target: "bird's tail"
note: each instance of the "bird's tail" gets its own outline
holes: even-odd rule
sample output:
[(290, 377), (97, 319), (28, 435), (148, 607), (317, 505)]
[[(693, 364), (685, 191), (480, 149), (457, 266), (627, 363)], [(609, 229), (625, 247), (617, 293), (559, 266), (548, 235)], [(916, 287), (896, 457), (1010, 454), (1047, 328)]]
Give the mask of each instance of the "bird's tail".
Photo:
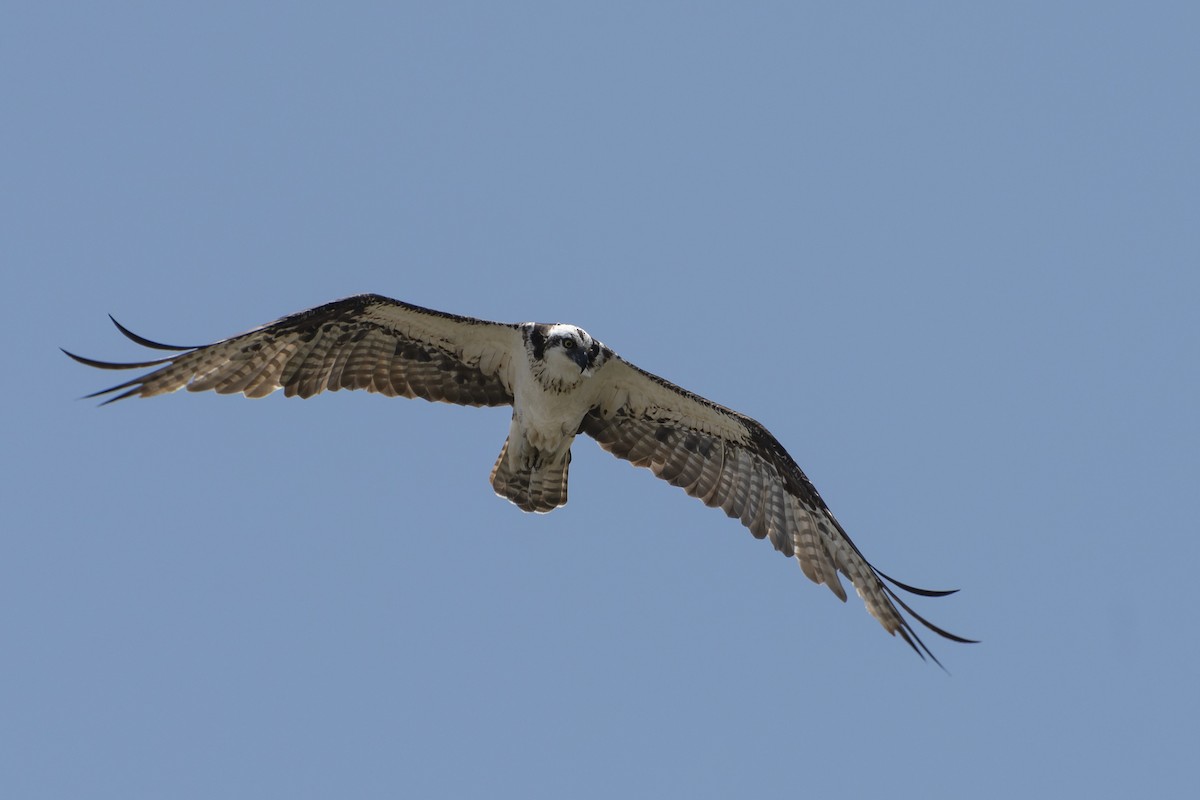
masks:
[(567, 503), (568, 470), (571, 459), (569, 446), (559, 453), (532, 450), (526, 443), (524, 456), (510, 459), (508, 455), (511, 439), (507, 439), (491, 473), (491, 483), (496, 493), (512, 502), (524, 511), (547, 513)]

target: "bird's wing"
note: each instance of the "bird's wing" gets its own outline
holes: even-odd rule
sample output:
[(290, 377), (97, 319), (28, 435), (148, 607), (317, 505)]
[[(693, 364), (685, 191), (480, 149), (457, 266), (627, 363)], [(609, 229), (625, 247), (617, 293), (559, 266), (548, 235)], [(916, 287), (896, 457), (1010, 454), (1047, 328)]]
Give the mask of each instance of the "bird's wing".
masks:
[(693, 394), (612, 354), (596, 374), (601, 379), (595, 405), (583, 420), (580, 431), (593, 437), (607, 451), (638, 466), (649, 468), (655, 475), (742, 522), (757, 538), (768, 538), (777, 550), (798, 560), (804, 574), (816, 583), (825, 583), (843, 602), (847, 596), (837, 573), (848, 577), (871, 614), (892, 634), (898, 633), (917, 653), (937, 661), (899, 610), (903, 608), (925, 627), (953, 641), (969, 641), (932, 625), (909, 608), (884, 581), (918, 595), (941, 596), (952, 592), (917, 589), (893, 580), (874, 568), (853, 543), (802, 470), (773, 435), (755, 420)]
[(512, 358), (525, 356), (518, 326), (441, 313), (376, 295), (364, 294), (339, 300), (285, 317), (245, 333), (209, 345), (194, 347), (166, 345), (140, 337), (112, 320), (125, 335), (147, 348), (178, 351), (162, 359), (132, 363), (105, 362), (65, 353), (83, 364), (104, 369), (157, 368), (136, 378), (93, 394), (89, 398), (119, 392), (106, 403), (132, 396), (150, 397), (179, 390), (242, 393), (249, 397), (263, 397), (282, 387), (287, 396), (309, 397), (326, 390), (362, 389), (383, 394), (477, 406), (495, 406), (512, 404)]

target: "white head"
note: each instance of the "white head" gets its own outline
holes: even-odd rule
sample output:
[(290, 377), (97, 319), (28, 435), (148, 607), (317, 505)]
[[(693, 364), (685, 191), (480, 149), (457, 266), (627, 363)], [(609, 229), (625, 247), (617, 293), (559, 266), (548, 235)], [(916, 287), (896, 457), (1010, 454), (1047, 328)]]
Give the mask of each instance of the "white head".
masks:
[(558, 323), (554, 324), (536, 324), (527, 329), (526, 340), (535, 376), (546, 386), (562, 389), (570, 388), (592, 375), (594, 370), (602, 364), (606, 357), (605, 348), (582, 329), (573, 325)]

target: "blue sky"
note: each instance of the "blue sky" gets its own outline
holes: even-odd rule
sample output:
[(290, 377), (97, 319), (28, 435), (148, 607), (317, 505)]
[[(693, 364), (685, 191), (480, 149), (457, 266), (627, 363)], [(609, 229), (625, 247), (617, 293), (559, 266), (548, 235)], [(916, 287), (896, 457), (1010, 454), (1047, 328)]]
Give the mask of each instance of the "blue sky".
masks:
[[(0, 543), (0, 782), (7, 797), (792, 796), (1192, 796), (1197, 735), (1196, 528), (1200, 175), (1197, 14), (1193, 4), (506, 4), (119, 4), (102, 7), (27, 3), (8, 9), (0, 54), (4, 337), (8, 352)], [(508, 428), (507, 414), (342, 392), (302, 401), (186, 394), (101, 408), (77, 398), (112, 381), (59, 355), (58, 345), (98, 358), (141, 359), (104, 314), (155, 340), (213, 341), (303, 308), (364, 290), (492, 320), (574, 321), (638, 365), (761, 420), (788, 447), (869, 558), (902, 581), (963, 592), (916, 605), (929, 619), (984, 643), (968, 647), (929, 639), (949, 676), (886, 635), (854, 598), (844, 605), (732, 521), (581, 440), (575, 445), (570, 505), (550, 516), (526, 516), (492, 494), (486, 478)]]

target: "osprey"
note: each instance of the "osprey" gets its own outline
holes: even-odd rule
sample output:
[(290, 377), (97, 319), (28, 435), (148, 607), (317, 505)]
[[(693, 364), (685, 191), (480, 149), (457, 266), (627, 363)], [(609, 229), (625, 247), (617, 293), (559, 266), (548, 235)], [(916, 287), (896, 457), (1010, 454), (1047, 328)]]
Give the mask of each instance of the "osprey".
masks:
[(282, 388), (286, 396), (310, 397), (325, 390), (363, 389), (388, 395), (473, 406), (513, 406), (509, 433), (490, 474), (494, 491), (527, 512), (549, 512), (566, 503), (572, 442), (579, 433), (593, 437), (603, 449), (638, 466), (738, 520), (757, 538), (767, 538), (779, 552), (796, 558), (806, 577), (848, 599), (838, 573), (848, 578), (871, 613), (889, 633), (898, 634), (920, 655), (936, 660), (896, 605), (938, 635), (957, 642), (972, 642), (931, 624), (911, 609), (888, 584), (922, 596), (943, 596), (954, 592), (919, 589), (894, 580), (872, 566), (848, 536), (804, 473), (775, 437), (755, 420), (710, 401), (631, 364), (576, 325), (534, 323), (504, 324), (435, 311), (373, 294), (362, 294), (306, 310), (208, 346), (170, 346), (141, 337), (112, 320), (123, 334), (144, 347), (177, 353), (160, 359), (131, 363), (103, 362), (62, 351), (81, 364), (104, 369), (156, 368), (146, 374), (87, 396), (96, 397), (120, 391), (104, 404), (132, 396), (151, 397), (180, 390), (237, 393), (256, 399)]

